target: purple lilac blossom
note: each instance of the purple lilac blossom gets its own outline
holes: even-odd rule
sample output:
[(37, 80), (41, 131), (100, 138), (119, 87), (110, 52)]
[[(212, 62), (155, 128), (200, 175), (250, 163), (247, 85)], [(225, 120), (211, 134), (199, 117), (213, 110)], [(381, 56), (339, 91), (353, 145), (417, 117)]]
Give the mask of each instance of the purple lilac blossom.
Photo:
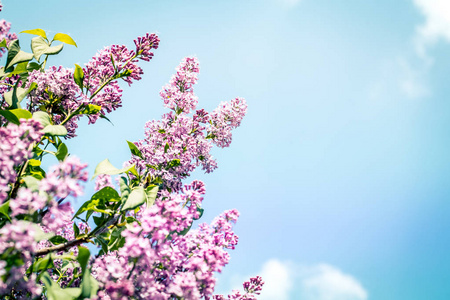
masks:
[(47, 193), (50, 197), (58, 199), (63, 199), (69, 196), (77, 197), (83, 194), (83, 188), (79, 183), (88, 181), (88, 173), (85, 169), (87, 168), (87, 164), (81, 163), (79, 159), (74, 156), (70, 156), (55, 166), (54, 165), (47, 174), (46, 178), (42, 179), (39, 186), (41, 190)]
[(31, 147), (34, 143), (39, 141), (42, 135), (40, 131), (42, 127), (39, 122), (31, 119), (29, 120), (21, 120), (20, 125), (10, 123), (5, 127), (0, 128), (0, 205), (7, 197), (11, 186), (16, 180), (17, 174), (15, 168), (21, 164), (31, 156)]
[[(59, 124), (64, 120), (66, 116), (64, 113), (68, 114), (75, 111), (79, 106), (88, 102), (88, 99), (82, 94), (80, 89), (73, 79), (73, 70), (60, 67), (52, 66), (44, 72), (37, 70), (32, 71), (29, 76), (27, 86), (28, 88), (33, 83), (37, 83), (37, 87), (35, 90), (31, 91), (29, 96), (32, 106), (32, 111), (37, 111), (42, 105), (46, 106), (47, 111), (53, 115), (53, 121), (55, 124)], [(78, 126), (77, 123), (80, 117), (78, 114), (65, 124), (68, 131), (67, 139), (76, 136), (75, 132)]]
[[(164, 187), (174, 191), (180, 190), (182, 186), (181, 181), (200, 165), (207, 174), (217, 168), (217, 163), (210, 153), (213, 143), (221, 147), (227, 147), (231, 142), (231, 130), (239, 126), (246, 112), (247, 106), (244, 98), (237, 98), (229, 102), (224, 102), (210, 115), (203, 109), (195, 111), (197, 103), (197, 98), (193, 93), (193, 86), (197, 81), (199, 66), (197, 59), (193, 57), (186, 57), (176, 69), (176, 73), (167, 85), (162, 88), (160, 94), (165, 106), (173, 111), (162, 116), (162, 120), (157, 121), (153, 120), (146, 123), (145, 128), (145, 138), (135, 143), (143, 155), (144, 159), (134, 156), (128, 163), (135, 163), (138, 170), (142, 176), (160, 177), (164, 182)], [(179, 164), (172, 164), (175, 160)], [(192, 116), (188, 115), (192, 111)]]
[(77, 197), (83, 194), (83, 186), (79, 183), (88, 181), (88, 174), (85, 169), (87, 165), (80, 162), (78, 158), (70, 156), (56, 166), (53, 167), (47, 174), (45, 178), (41, 180), (39, 185), (40, 191), (45, 192), (48, 196), (48, 201), (47, 210), (42, 222), (43, 225), (46, 230), (54, 232), (68, 224), (72, 224), (71, 219), (73, 214), (73, 210), (69, 202), (62, 203), (67, 196)]
[[(151, 49), (157, 49), (159, 45), (159, 38), (154, 34), (147, 34), (143, 37), (138, 37), (134, 42), (136, 46), (136, 52), (128, 49), (123, 45), (113, 45), (100, 50), (83, 69), (85, 77), (84, 80), (84, 86), (91, 98), (91, 103), (102, 107), (101, 114), (106, 114), (122, 106), (121, 98), (122, 96), (122, 91), (114, 77), (121, 73), (128, 72), (129, 76), (120, 77), (130, 85), (135, 81), (140, 81), (143, 70), (137, 65), (138, 59), (149, 61), (154, 55)], [(89, 116), (90, 123), (94, 123), (100, 116), (101, 113)], [(98, 92), (104, 84), (109, 84), (99, 92)]]
[(185, 57), (176, 69), (177, 73), (173, 76), (168, 84), (161, 89), (160, 95), (163, 100), (165, 107), (175, 111), (178, 109), (187, 114), (197, 106), (198, 100), (197, 96), (194, 95), (193, 90), (193, 85), (198, 81), (199, 65), (197, 58), (193, 57), (191, 58)]
[[(26, 269), (32, 259), (33, 254), (37, 249), (37, 244), (35, 240), (35, 230), (28, 222), (14, 219), (13, 218), (12, 223), (4, 225), (0, 230), (0, 254), (4, 253), (8, 253), (8, 261), (0, 261), (0, 265), (6, 266), (3, 270), (4, 273), (9, 272), (8, 276), (3, 277), (7, 281), (2, 281), (2, 277), (0, 277), (0, 295), (7, 295), (11, 293), (14, 288), (15, 299), (29, 299), (28, 294), (30, 294), (31, 298), (40, 294), (42, 290), (35, 282), (36, 278), (35, 273), (29, 277), (25, 276)], [(20, 259), (23, 263), (18, 266), (16, 265), (7, 265), (11, 263), (14, 263)]]
[[(29, 97), (32, 105), (32, 111), (37, 111), (43, 104), (52, 116), (54, 124), (59, 124), (65, 121), (64, 125), (68, 131), (66, 138), (72, 138), (76, 136), (77, 124), (81, 116), (76, 114), (69, 120), (65, 120), (69, 114), (75, 112), (81, 105), (92, 104), (102, 107), (99, 113), (88, 115), (90, 124), (95, 123), (100, 116), (113, 111), (122, 106), (122, 90), (119, 86), (117, 79), (121, 78), (130, 85), (134, 81), (140, 80), (143, 70), (137, 65), (138, 59), (149, 61), (153, 56), (152, 49), (158, 49), (159, 39), (155, 34), (148, 34), (143, 37), (139, 37), (135, 40), (136, 52), (128, 49), (122, 45), (112, 45), (98, 52), (84, 68), (84, 77), (83, 90), (76, 84), (73, 75), (73, 70), (60, 67), (51, 67), (44, 72), (37, 70), (31, 72), (28, 79), (27, 88), (33, 83), (37, 83), (38, 87), (30, 93)], [(2, 89), (7, 91), (6, 87)]]
[(97, 176), (95, 183), (95, 190), (98, 191), (107, 186), (113, 188), (115, 188), (112, 182), (111, 176), (106, 174), (101, 174)]
[(207, 129), (209, 136), (213, 137), (212, 139), (213, 143), (222, 148), (228, 147), (232, 140), (232, 129), (237, 128), (240, 124), (247, 111), (247, 105), (245, 99), (241, 98), (236, 98), (228, 102), (222, 102), (210, 115), (210, 125)]
[[(11, 28), (11, 23), (7, 22), (7, 21), (2, 19), (1, 21), (0, 19), (0, 40), (1, 42), (4, 38), (8, 44), (10, 42), (13, 40), (17, 39), (17, 35), (15, 33), (11, 33), (9, 32)], [(0, 48), (0, 56), (1, 58), (6, 51), (5, 48)], [(0, 4), (0, 12), (2, 8), (2, 4)]]
[(251, 278), (247, 281), (243, 283), (243, 285), (245, 293), (241, 295), (241, 291), (235, 290), (229, 295), (228, 295), (226, 299), (223, 295), (214, 295), (213, 298), (215, 300), (224, 300), (228, 299), (229, 300), (233, 299), (238, 300), (257, 300), (257, 299), (256, 295), (260, 295), (260, 293), (264, 284), (261, 277), (260, 276), (256, 276)]
[(33, 214), (34, 212), (44, 208), (47, 202), (46, 198), (40, 195), (36, 192), (32, 192), (32, 191), (24, 187), (20, 188), (16, 197), (11, 199), (9, 205), (12, 211), (11, 216), (15, 217), (16, 216), (22, 214)]
[[(198, 230), (191, 230), (187, 235), (181, 235), (182, 231), (190, 227), (195, 218), (199, 217), (198, 208), (202, 202), (205, 191), (204, 184), (200, 181), (194, 181), (189, 185), (185, 185), (180, 193), (170, 193), (163, 191), (160, 200), (149, 208), (139, 213), (137, 217), (140, 223), (135, 222), (121, 234), (125, 237), (125, 245), (117, 251), (96, 259), (93, 265), (93, 275), (98, 281), (103, 290), (99, 295), (99, 299), (120, 299), (127, 295), (133, 295), (134, 291), (138, 291), (139, 299), (170, 299), (174, 298), (195, 299), (212, 296), (216, 280), (213, 276), (213, 272), (220, 272), (228, 262), (229, 256), (225, 249), (233, 249), (237, 242), (237, 236), (233, 233), (231, 224), (236, 221), (238, 214), (236, 210), (227, 211), (213, 221), (211, 225), (201, 224)], [(124, 289), (121, 293), (117, 288), (123, 280), (127, 280), (127, 288), (132, 286), (133, 290)]]

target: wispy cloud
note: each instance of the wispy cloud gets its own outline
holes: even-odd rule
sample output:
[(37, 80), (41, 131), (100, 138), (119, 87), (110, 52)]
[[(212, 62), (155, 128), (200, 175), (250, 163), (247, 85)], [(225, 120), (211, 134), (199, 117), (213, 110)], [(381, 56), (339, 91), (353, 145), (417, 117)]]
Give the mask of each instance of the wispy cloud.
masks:
[(414, 0), (415, 5), (425, 17), (425, 21), (416, 28), (416, 32), (415, 41), (417, 54), (423, 58), (427, 58), (427, 48), (431, 46), (439, 40), (445, 40), (446, 42), (450, 42), (450, 1), (446, 0)]
[(426, 63), (421, 63), (419, 67), (414, 68), (409, 61), (403, 58), (398, 58), (397, 63), (400, 68), (400, 74), (399, 85), (401, 92), (405, 95), (410, 98), (419, 98), (430, 95), (429, 87), (428, 89), (426, 82), (427, 81), (426, 77), (429, 68)]
[(428, 78), (434, 62), (433, 58), (429, 53), (431, 48), (440, 41), (450, 43), (450, 0), (412, 0), (413, 4), (423, 16), (424, 20), (415, 27), (414, 33), (411, 37), (413, 47), (409, 53), (404, 53), (395, 58), (393, 58), (391, 64), (396, 66), (396, 72), (381, 75), (379, 81), (373, 84), (369, 93), (371, 98), (388, 93), (396, 92), (389, 87), (391, 81), (398, 84), (393, 87), (397, 90), (404, 96), (411, 98), (420, 98), (428, 96), (432, 94), (428, 86)]
[(308, 300), (366, 300), (368, 297), (368, 293), (358, 281), (353, 277), (330, 265), (325, 264), (321, 264), (313, 267), (306, 268), (306, 272), (302, 281), (302, 285), (303, 299)]
[[(343, 272), (337, 268), (328, 264), (320, 264), (309, 266), (301, 265), (291, 262), (284, 262), (277, 259), (271, 259), (264, 264), (258, 274), (262, 277), (265, 282), (262, 292), (258, 300), (270, 300), (274, 299), (281, 300), (297, 299), (297, 296), (304, 300), (367, 300), (369, 295), (359, 281), (352, 276)], [(233, 278), (233, 282), (242, 281), (251, 276), (242, 276), (240, 275)], [(233, 285), (234, 289), (241, 289), (237, 286)]]

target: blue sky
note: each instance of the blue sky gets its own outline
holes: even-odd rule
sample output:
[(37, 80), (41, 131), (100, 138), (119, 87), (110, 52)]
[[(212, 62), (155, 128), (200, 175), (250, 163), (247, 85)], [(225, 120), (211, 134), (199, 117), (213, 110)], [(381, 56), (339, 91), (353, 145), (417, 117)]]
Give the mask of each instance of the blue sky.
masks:
[[(133, 0), (61, 1), (20, 1), (4, 0), (3, 18), (13, 23), (14, 32), (41, 27), (50, 33), (65, 32), (78, 42), (78, 48), (67, 46), (51, 63), (68, 67), (87, 62), (100, 48), (114, 43), (131, 45), (134, 38), (147, 32), (158, 32), (162, 42), (152, 62), (144, 65), (144, 79), (129, 88), (124, 85), (124, 107), (109, 116), (115, 126), (105, 122), (79, 128), (79, 138), (69, 142), (70, 151), (89, 164), (91, 173), (97, 163), (107, 157), (118, 166), (130, 156), (125, 140), (137, 140), (143, 137), (143, 125), (147, 120), (159, 118), (165, 111), (157, 94), (184, 56), (196, 55), (201, 62), (200, 79), (195, 91), (199, 98), (199, 106), (211, 111), (221, 102), (238, 96), (247, 98), (249, 111), (240, 128), (236, 129), (231, 147), (214, 151), (220, 168), (209, 176), (197, 171), (192, 177), (204, 180), (207, 186), (204, 221), (209, 221), (223, 210), (237, 207), (242, 215), (236, 228), (241, 240), (224, 272), (219, 277), (218, 291), (226, 292), (250, 275), (263, 274), (267, 283), (261, 299), (351, 300), (450, 299), (450, 254), (450, 205), (447, 200), (450, 193), (450, 155), (450, 106), (448, 78), (450, 66), (450, 4), (445, 0), (355, 1), (308, 0), (212, 1), (137, 1)], [(21, 33), (22, 47), (28, 44), (31, 37)]]

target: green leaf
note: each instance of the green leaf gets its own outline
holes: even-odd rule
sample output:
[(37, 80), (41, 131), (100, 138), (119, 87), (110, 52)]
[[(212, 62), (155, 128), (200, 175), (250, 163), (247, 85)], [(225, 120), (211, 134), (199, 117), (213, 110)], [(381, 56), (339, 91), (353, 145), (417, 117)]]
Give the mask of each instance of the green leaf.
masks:
[(36, 178), (40, 180), (44, 178), (45, 178), (46, 174), (44, 170), (40, 167), (36, 167), (28, 166), (28, 170), (29, 174)]
[(29, 161), (29, 165), (33, 167), (39, 167), (41, 165), (41, 161), (34, 159), (30, 159)]
[(46, 50), (50, 47), (48, 42), (43, 37), (39, 36), (34, 38), (31, 40), (31, 48), (34, 55), (35, 59), (39, 61), (40, 57), (44, 54)]
[(28, 62), (25, 61), (25, 62), (20, 63), (16, 65), (13, 72), (12, 72), (7, 76), (10, 76), (24, 73), (28, 72), (27, 65), (28, 67)]
[(28, 119), (32, 118), (32, 114), (28, 111), (23, 109), (14, 109), (10, 110), (0, 110), (0, 115), (4, 116), (7, 120), (15, 124), (19, 125), (20, 123), (20, 119)]
[(65, 159), (68, 155), (68, 150), (67, 146), (63, 143), (61, 143), (58, 147), (56, 154), (57, 159), (60, 161), (64, 161)]
[(68, 240), (63, 237), (58, 235), (57, 235), (53, 237), (48, 240), (53, 243), (54, 245), (63, 244), (61, 243), (66, 243), (67, 241)]
[(150, 208), (154, 203), (156, 199), (159, 188), (159, 186), (155, 185), (150, 185), (145, 189), (146, 197), (146, 204), (147, 208)]
[(119, 180), (119, 186), (121, 193), (121, 197), (122, 201), (126, 201), (129, 195), (131, 190), (130, 189), (128, 185), (127, 180), (125, 177), (120, 177)]
[(6, 70), (4, 71), (9, 72), (13, 70), (8, 70), (9, 68), (7, 67), (17, 54), (19, 53), (20, 49), (19, 41), (17, 40), (13, 40), (15, 41), (10, 42), (8, 48), (8, 53), (7, 57), (6, 66), (5, 64)]
[(170, 147), (168, 143), (167, 142), (164, 148), (164, 153), (168, 153), (167, 152), (169, 148)]
[(108, 186), (103, 188), (94, 194), (91, 199), (99, 199), (103, 201), (120, 201), (120, 196), (116, 190), (113, 188)]
[(121, 200), (121, 198), (115, 189), (108, 187), (104, 187), (99, 191), (94, 194), (89, 201), (85, 202), (78, 210), (74, 216), (74, 218), (86, 211), (88, 211), (86, 219), (87, 220), (93, 211), (103, 213), (110, 215), (112, 211), (108, 206), (108, 202), (117, 202)]
[(46, 295), (48, 300), (70, 300), (75, 299), (79, 297), (81, 293), (81, 289), (79, 288), (68, 288), (62, 289), (59, 285), (59, 284), (53, 281), (51, 277), (47, 272), (43, 272), (41, 278), (41, 282), (45, 285), (46, 291)]
[(79, 263), (81, 268), (83, 273), (86, 269), (87, 265), (90, 256), (90, 252), (87, 248), (79, 246), (78, 249), (78, 254), (77, 258), (76, 258)]
[(61, 52), (64, 46), (64, 44), (60, 44), (60, 45), (50, 47), (46, 50), (44, 54), (49, 55), (55, 55)]
[(204, 210), (204, 209), (198, 206), (197, 207), (197, 211), (199, 214), (200, 215), (196, 218), (194, 218), (194, 220), (198, 220), (199, 219), (203, 216)]
[(32, 176), (26, 176), (22, 178), (24, 181), (27, 188), (34, 192), (37, 191), (39, 191), (39, 185), (40, 181), (34, 177)]
[(105, 159), (97, 165), (93, 176), (92, 179), (101, 174), (114, 175), (125, 173), (129, 172), (135, 166), (134, 164), (130, 166), (122, 168), (123, 169), (118, 169), (112, 165), (108, 159)]
[(92, 114), (96, 114), (101, 111), (102, 107), (98, 105), (91, 104), (87, 104), (79, 113), (80, 114), (88, 114), (88, 115)]
[(33, 265), (33, 272), (38, 272), (49, 269), (54, 267), (53, 261), (50, 253), (47, 255), (37, 260)]
[(6, 48), (7, 46), (7, 42), (5, 38), (4, 37), (2, 41), (1, 39), (0, 46), (0, 48)]
[(111, 210), (106, 208), (104, 202), (99, 199), (91, 199), (83, 204), (78, 210), (75, 214), (74, 217), (76, 217), (86, 211), (88, 212), (86, 218), (87, 221), (93, 212), (97, 212), (104, 213), (109, 215), (113, 212)]
[(135, 144), (129, 141), (127, 141), (129, 148), (133, 156), (134, 155), (140, 157), (142, 159), (144, 159), (142, 154), (141, 152)]
[(57, 40), (62, 42), (66, 44), (75, 45), (73, 46), (77, 47), (77, 45), (73, 39), (68, 35), (63, 33), (58, 33), (53, 37), (53, 41), (55, 41)]
[(8, 212), (9, 210), (9, 200), (5, 202), (0, 206), (0, 214), (4, 215), (10, 222), (11, 220), (11, 219)]
[(57, 54), (62, 51), (64, 45), (62, 44), (55, 46), (50, 47), (50, 46), (47, 40), (40, 36), (33, 38), (31, 42), (31, 47), (35, 58), (39, 61), (40, 57), (45, 54), (46, 55), (53, 55)]
[(175, 159), (171, 161), (167, 164), (167, 168), (173, 168), (179, 166), (181, 164), (179, 159)]
[(146, 194), (144, 188), (141, 186), (136, 186), (138, 187), (133, 188), (122, 208), (121, 211), (132, 210), (140, 206), (146, 202)]
[(41, 66), (39, 63), (33, 62), (29, 62), (27, 68), (28, 71), (30, 72), (34, 70), (38, 70), (42, 67)]
[(134, 176), (139, 177), (139, 174), (136, 169), (135, 164), (134, 164), (129, 168), (128, 172), (131, 172)]
[(16, 86), (15, 84), (14, 89), (7, 92), (3, 95), (5, 99), (5, 101), (9, 104), (12, 109), (14, 109), (18, 108), (20, 103), (28, 94), (30, 92), (37, 87), (37, 83), (32, 83), (28, 89), (23, 88), (19, 87), (18, 86), (19, 81), (17, 81)]
[(77, 261), (78, 261), (82, 270), (81, 296), (80, 294), (81, 299), (87, 298), (91, 298), (93, 296), (97, 294), (98, 288), (98, 284), (96, 280), (91, 276), (89, 271), (87, 268), (87, 264), (89, 260), (90, 252), (87, 248), (82, 247), (78, 247), (79, 252), (77, 257)]
[(55, 136), (64, 136), (68, 133), (66, 128), (62, 125), (48, 125), (41, 131), (45, 134), (47, 134)]
[(114, 126), (114, 125), (109, 118), (108, 119), (105, 115), (101, 114), (100, 113), (100, 118), (105, 119), (106, 120)]
[(95, 222), (96, 226), (98, 226), (102, 225), (105, 220), (105, 218), (103, 214), (102, 216), (98, 217), (97, 216), (93, 216), (94, 224)]
[(32, 53), (28, 53), (21, 50), (11, 59), (11, 61), (7, 65), (6, 67), (7, 69), (11, 67), (15, 64), (26, 61), (28, 61), (32, 60), (34, 55)]
[(80, 230), (76, 223), (74, 221), (73, 226), (75, 238), (79, 236), (80, 232)]
[(33, 113), (33, 117), (32, 118), (37, 121), (39, 121), (44, 128), (52, 123), (51, 122), (50, 115), (47, 113), (42, 111), (38, 111)]
[(21, 33), (25, 33), (29, 34), (36, 35), (40, 36), (46, 39), (47, 39), (46, 32), (44, 30), (37, 28), (38, 29), (26, 30), (19, 32)]
[(83, 89), (84, 73), (82, 68), (77, 64), (75, 64), (75, 68), (74, 75), (73, 75), (75, 83), (81, 88), (79, 89)]

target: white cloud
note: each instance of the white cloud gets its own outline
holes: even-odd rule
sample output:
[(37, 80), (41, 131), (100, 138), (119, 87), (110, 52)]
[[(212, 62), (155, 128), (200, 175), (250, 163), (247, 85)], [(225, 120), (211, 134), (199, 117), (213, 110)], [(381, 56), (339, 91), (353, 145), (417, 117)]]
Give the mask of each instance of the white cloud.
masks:
[[(409, 98), (421, 98), (431, 95), (427, 80), (434, 61), (432, 57), (428, 54), (430, 48), (440, 41), (450, 43), (450, 0), (411, 0), (415, 6), (424, 17), (423, 22), (415, 27), (414, 35), (411, 38), (414, 46), (411, 52), (402, 54), (400, 58), (392, 59), (392, 64), (396, 66), (397, 70), (393, 73), (389, 74), (384, 74), (380, 77), (379, 81), (372, 85), (369, 94), (372, 98), (387, 94), (391, 94), (396, 91)], [(393, 88), (389, 87), (390, 82), (394, 82), (397, 84)]]
[[(303, 266), (290, 262), (283, 262), (277, 259), (271, 259), (265, 263), (257, 274), (261, 276), (265, 282), (261, 294), (258, 298), (260, 300), (271, 300), (275, 299), (280, 300), (300, 299), (305, 300), (368, 300), (368, 294), (361, 284), (352, 276), (344, 273), (337, 268), (327, 264), (321, 264), (310, 266)], [(237, 281), (241, 283), (245, 280), (252, 276), (239, 276), (232, 278), (234, 289), (242, 290)]]
[(302, 289), (303, 295), (302, 299), (309, 300), (366, 300), (368, 297), (368, 293), (356, 279), (334, 267), (326, 264), (321, 264), (316, 266), (312, 267), (307, 270), (307, 274), (302, 281)]
[(416, 28), (416, 35), (415, 40), (417, 53), (422, 57), (426, 59), (426, 48), (441, 39), (450, 42), (450, 1), (446, 0), (414, 0), (414, 3), (425, 17), (425, 22)]
[(260, 275), (263, 279), (265, 283), (263, 288), (263, 292), (259, 298), (259, 300), (269, 300), (273, 299), (284, 300), (289, 300), (289, 293), (293, 286), (293, 273), (288, 263), (284, 263), (274, 259), (273, 259), (268, 261), (264, 264)]

